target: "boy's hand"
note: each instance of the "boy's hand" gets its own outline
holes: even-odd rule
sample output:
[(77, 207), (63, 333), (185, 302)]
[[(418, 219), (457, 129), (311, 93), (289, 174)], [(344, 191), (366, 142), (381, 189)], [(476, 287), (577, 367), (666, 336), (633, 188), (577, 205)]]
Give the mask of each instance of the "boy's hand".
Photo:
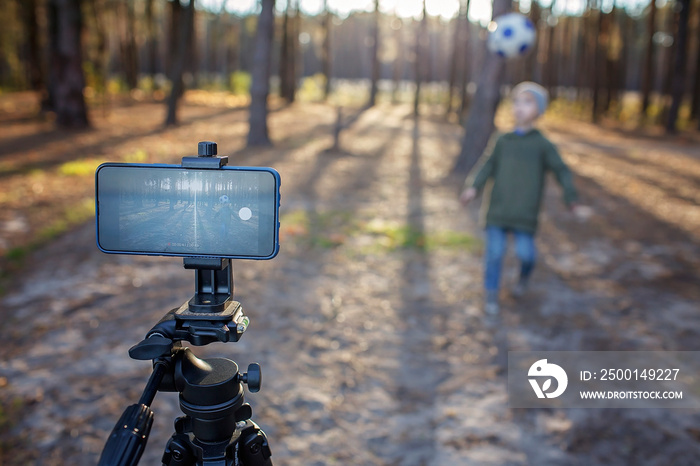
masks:
[(477, 193), (477, 191), (474, 187), (470, 187), (470, 188), (465, 189), (461, 194), (459, 199), (461, 203), (465, 205), (467, 204), (476, 197)]
[(577, 204), (573, 204), (571, 207), (571, 211), (577, 219), (584, 221), (588, 220), (593, 214), (593, 209), (588, 206)]

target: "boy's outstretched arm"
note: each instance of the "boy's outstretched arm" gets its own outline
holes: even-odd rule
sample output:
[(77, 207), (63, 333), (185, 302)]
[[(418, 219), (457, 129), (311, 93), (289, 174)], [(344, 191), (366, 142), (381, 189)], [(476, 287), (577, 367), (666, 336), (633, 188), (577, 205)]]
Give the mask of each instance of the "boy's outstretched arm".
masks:
[(572, 173), (569, 168), (562, 159), (554, 145), (550, 144), (545, 154), (545, 160), (546, 168), (552, 171), (563, 190), (564, 197), (564, 201), (568, 207), (573, 207), (577, 202), (578, 198), (576, 190), (574, 186)]
[(460, 201), (466, 204), (476, 197), (478, 191), (482, 190), (488, 178), (492, 176), (496, 166), (497, 156), (499, 152), (499, 145), (497, 140), (492, 151), (487, 157), (485, 162), (479, 170), (471, 183), (469, 183), (469, 177), (465, 182), (465, 186), (460, 196)]

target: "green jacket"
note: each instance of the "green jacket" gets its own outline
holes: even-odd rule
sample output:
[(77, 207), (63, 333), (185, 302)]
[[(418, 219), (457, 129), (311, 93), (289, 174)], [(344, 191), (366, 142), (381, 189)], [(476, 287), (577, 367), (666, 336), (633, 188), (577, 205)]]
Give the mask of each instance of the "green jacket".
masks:
[(532, 233), (536, 231), (546, 172), (553, 171), (564, 192), (564, 201), (569, 205), (576, 201), (577, 195), (574, 187), (570, 170), (562, 160), (555, 146), (534, 128), (522, 136), (512, 132), (499, 136), (491, 153), (475, 177), (472, 186), (481, 192), (488, 179), (494, 179), (486, 219), (487, 226), (496, 226), (521, 230)]

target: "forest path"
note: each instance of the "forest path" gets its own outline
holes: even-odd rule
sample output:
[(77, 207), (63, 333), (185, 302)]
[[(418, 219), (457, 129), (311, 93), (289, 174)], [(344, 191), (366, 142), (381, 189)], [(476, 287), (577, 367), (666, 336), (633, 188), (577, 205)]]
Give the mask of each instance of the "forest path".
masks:
[[(236, 293), (253, 322), (240, 343), (195, 348), (197, 354), (230, 356), (242, 367), (255, 360), (263, 366), (263, 390), (248, 397), (256, 420), (268, 434), (276, 464), (399, 464), (403, 465), (506, 464), (694, 464), (700, 457), (696, 414), (666, 410), (509, 410), (504, 373), (496, 354), (498, 342), (481, 314), (481, 260), (477, 206), (464, 210), (457, 202), (455, 187), (443, 182), (459, 146), (460, 128), (429, 116), (414, 120), (408, 106), (382, 106), (362, 112), (342, 136), (342, 152), (329, 151), (334, 112), (327, 106), (306, 104), (282, 109), (271, 115), (271, 131), (277, 147), (260, 151), (242, 150), (245, 116), (237, 109), (198, 121), (203, 108), (190, 107), (192, 121), (164, 134), (153, 132), (129, 139), (128, 152), (145, 147), (152, 158), (203, 139), (217, 140), (221, 152), (231, 154), (242, 164), (275, 166), (282, 176), (282, 251), (273, 261), (235, 263)], [(4, 406), (14, 406), (13, 447), (3, 459), (8, 464), (94, 464), (107, 435), (123, 408), (137, 399), (149, 371), (149, 364), (129, 360), (125, 352), (166, 312), (192, 294), (192, 275), (175, 259), (100, 255), (94, 245), (94, 228), (87, 224), (30, 253), (20, 277), (1, 300), (5, 322), (0, 333), (6, 343), (0, 350), (0, 394)], [(582, 199), (596, 212), (590, 221), (582, 224), (564, 210), (554, 182), (548, 186), (539, 245), (542, 257), (530, 295), (515, 303), (505, 292), (502, 336), (509, 349), (577, 350), (696, 349), (700, 334), (697, 300), (699, 242), (689, 232), (596, 181), (588, 163), (622, 163), (620, 154), (597, 145), (608, 132), (582, 139), (544, 123), (577, 173)], [(156, 422), (142, 464), (157, 464), (178, 410), (176, 396), (165, 393), (155, 399)], [(686, 180), (698, 165), (681, 144), (662, 143), (665, 155), (684, 161), (668, 175)], [(651, 175), (638, 171), (628, 175), (638, 179)], [(581, 155), (595, 149), (598, 155), (589, 159)]]

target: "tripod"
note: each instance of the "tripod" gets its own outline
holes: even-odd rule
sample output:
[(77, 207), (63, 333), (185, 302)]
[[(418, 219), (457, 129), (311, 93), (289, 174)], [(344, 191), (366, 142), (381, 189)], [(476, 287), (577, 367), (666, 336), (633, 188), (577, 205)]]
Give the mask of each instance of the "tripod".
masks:
[(185, 259), (185, 268), (196, 269), (196, 292), (194, 297), (177, 309), (171, 310), (149, 331), (145, 339), (129, 350), (130, 357), (139, 360), (153, 360), (154, 369), (138, 403), (128, 407), (116, 424), (102, 452), (99, 466), (124, 466), (137, 464), (145, 448), (154, 416), (150, 406), (158, 391), (178, 392), (180, 408), (185, 415), (176, 420), (174, 433), (166, 445), (162, 461), (164, 465), (272, 466), (270, 449), (264, 432), (251, 420), (253, 410), (244, 400), (243, 383), (247, 384), (250, 392), (258, 392), (261, 384), (261, 372), (258, 363), (249, 365), (247, 373), (240, 374), (234, 361), (223, 358), (200, 359), (188, 348), (182, 346), (182, 340), (200, 346), (215, 342), (238, 341), (248, 326), (249, 320), (243, 313), (240, 303), (232, 300), (233, 280), (232, 267), (228, 259)]
[[(251, 419), (253, 410), (244, 400), (243, 383), (252, 392), (259, 391), (261, 384), (261, 370), (257, 363), (250, 364), (246, 373), (239, 373), (237, 364), (230, 359), (220, 358), (199, 359), (189, 348), (182, 346), (183, 340), (199, 347), (214, 342), (237, 342), (248, 327), (249, 319), (244, 314), (239, 302), (233, 300), (234, 283), (232, 266), (229, 259), (215, 258), (184, 258), (185, 269), (195, 269), (195, 295), (181, 306), (168, 312), (147, 334), (145, 339), (131, 348), (128, 353), (132, 359), (153, 361), (153, 371), (138, 403), (128, 407), (117, 422), (106, 443), (99, 461), (99, 466), (128, 466), (137, 465), (145, 448), (153, 421), (154, 414), (150, 407), (158, 391), (179, 393), (179, 406), (184, 415), (175, 420), (175, 432), (167, 443), (162, 459), (163, 464), (169, 466), (272, 466), (270, 449), (264, 432)], [(199, 157), (184, 157), (182, 163), (183, 167), (206, 168), (218, 168), (227, 163), (227, 157), (211, 157), (216, 154), (210, 143), (200, 143)]]

